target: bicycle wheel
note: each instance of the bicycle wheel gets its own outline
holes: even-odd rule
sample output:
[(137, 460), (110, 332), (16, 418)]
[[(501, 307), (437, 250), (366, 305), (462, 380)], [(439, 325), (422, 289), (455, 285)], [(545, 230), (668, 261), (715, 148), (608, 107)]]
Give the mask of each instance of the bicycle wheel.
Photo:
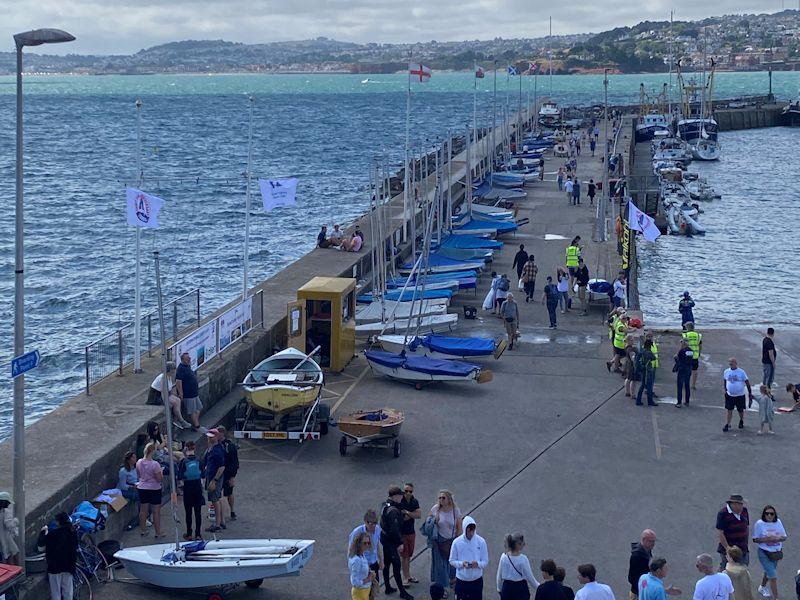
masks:
[(93, 600), (93, 595), (91, 585), (86, 575), (81, 568), (77, 568), (73, 576), (73, 600)]
[(109, 566), (104, 556), (94, 544), (92, 539), (87, 536), (79, 543), (78, 550), (78, 563), (86, 576), (90, 579), (94, 579), (100, 583), (105, 583), (110, 579)]

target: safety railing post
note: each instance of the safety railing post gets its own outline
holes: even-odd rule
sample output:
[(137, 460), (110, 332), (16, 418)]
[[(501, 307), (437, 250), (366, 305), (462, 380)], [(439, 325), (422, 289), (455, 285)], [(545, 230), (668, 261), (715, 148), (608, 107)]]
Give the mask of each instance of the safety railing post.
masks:
[(147, 354), (149, 358), (151, 355), (151, 351), (153, 347), (152, 336), (152, 314), (147, 314), (147, 323), (148, 343), (148, 347)]
[(177, 342), (178, 330), (178, 311), (177, 300), (173, 304), (173, 332), (172, 339)]
[(89, 396), (90, 394), (90, 378), (89, 355), (89, 346), (85, 346), (85, 366), (86, 388), (86, 395)]
[(118, 375), (121, 376), (123, 375), (123, 330), (119, 328), (118, 333)]
[(196, 288), (196, 319), (197, 327), (201, 326), (200, 325), (200, 288)]

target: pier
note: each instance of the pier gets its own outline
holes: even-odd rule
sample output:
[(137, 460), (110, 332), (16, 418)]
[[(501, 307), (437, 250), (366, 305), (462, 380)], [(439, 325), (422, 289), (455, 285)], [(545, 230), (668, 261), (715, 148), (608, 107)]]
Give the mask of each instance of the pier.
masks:
[[(442, 487), (452, 490), (463, 513), (472, 515), (489, 546), (490, 565), (484, 574), (484, 592), (490, 596), (505, 533), (523, 531), (533, 566), (550, 556), (567, 569), (567, 583), (576, 588), (575, 565), (591, 561), (598, 567), (598, 580), (610, 584), (619, 598), (625, 597), (628, 552), (644, 527), (654, 528), (659, 538), (655, 553), (669, 558), (670, 580), (689, 596), (695, 579), (694, 556), (715, 550), (714, 515), (731, 492), (745, 494), (753, 522), (766, 502), (776, 505), (790, 535), (800, 528), (800, 516), (792, 514), (796, 492), (786, 473), (800, 467), (800, 458), (785, 445), (800, 432), (796, 414), (776, 416), (777, 436), (757, 440), (754, 433), (757, 416), (747, 412), (747, 429), (722, 434), (721, 373), (730, 354), (736, 354), (754, 384), (760, 376), (760, 332), (748, 327), (701, 331), (704, 336), (700, 375), (690, 408), (676, 410), (669, 401), (675, 390), (670, 358), (678, 347), (678, 315), (674, 329), (656, 331), (662, 363), (655, 382), (662, 404), (655, 408), (637, 407), (625, 396), (621, 378), (605, 370), (611, 352), (603, 309), (593, 309), (587, 317), (558, 313), (559, 329), (547, 329), (547, 312), (539, 302), (545, 278), (563, 264), (568, 240), (580, 234), (590, 275), (612, 280), (623, 265), (612, 225), (608, 243), (592, 242), (596, 217), (583, 188), (582, 205), (571, 207), (550, 177), (528, 188), (527, 198), (518, 203), (519, 215), (531, 223), (503, 241), (507, 244), (490, 268), (517, 279), (510, 265), (518, 245), (523, 243), (539, 265), (534, 304), (525, 304), (523, 295), (513, 290), (520, 306), (520, 345), (491, 364), (496, 380), (485, 385), (445, 384), (419, 390), (373, 375), (361, 354), (340, 374), (328, 375), (324, 395), (334, 417), (359, 408), (397, 407), (406, 412), (400, 459), (380, 450), (357, 449), (339, 457), (337, 429), (318, 441), (303, 443), (242, 441), (236, 491), (238, 521), (228, 524), (227, 537), (291, 536), (317, 539), (314, 557), (301, 577), (266, 581), (262, 589), (245, 595), (276, 600), (348, 597), (349, 589), (345, 556), (347, 535), (367, 510), (380, 504), (389, 485), (413, 481), (424, 517)], [(143, 373), (109, 377), (28, 428), (29, 540), (51, 515), (113, 484), (120, 461), (148, 420), (161, 420), (162, 407), (145, 405), (147, 388), (160, 367), (155, 358), (142, 360)], [(227, 423), (241, 394), (237, 386), (251, 366), (285, 343), (287, 302), (294, 300), (297, 288), (316, 275), (369, 278), (369, 253), (375, 239), (364, 217), (365, 246), (359, 254), (316, 249), (253, 289), (264, 291), (263, 325), (199, 370), (204, 426)], [(800, 381), (800, 334), (780, 331), (778, 382)], [(168, 593), (115, 582), (95, 587), (96, 598), (164, 598)], [(499, 318), (479, 310), (477, 320), (461, 320), (458, 335), (503, 336)], [(411, 572), (422, 582), (409, 588), (419, 599), (427, 588), (429, 557), (420, 534)], [(630, 118), (624, 120), (618, 143), (630, 177), (638, 166)], [(602, 180), (601, 152), (593, 159), (586, 148), (578, 161), (581, 181)], [(401, 195), (391, 200), (392, 235), (408, 254)], [(485, 274), (475, 296), (459, 294), (450, 311), (463, 313), (463, 305), (480, 305), (490, 280)], [(450, 187), (460, 197), (464, 155), (455, 156)], [(791, 594), (793, 567), (781, 564), (781, 595)], [(124, 515), (111, 515), (107, 536), (120, 539)], [(9, 460), (0, 465), (0, 488), (10, 483)], [(562, 162), (547, 154), (544, 171), (554, 172)], [(126, 546), (142, 543), (136, 531), (121, 536)], [(754, 559), (750, 568), (754, 581), (761, 575)], [(163, 511), (165, 530), (170, 528), (168, 509)], [(630, 303), (639, 306), (634, 284)], [(8, 440), (0, 448), (9, 457)]]

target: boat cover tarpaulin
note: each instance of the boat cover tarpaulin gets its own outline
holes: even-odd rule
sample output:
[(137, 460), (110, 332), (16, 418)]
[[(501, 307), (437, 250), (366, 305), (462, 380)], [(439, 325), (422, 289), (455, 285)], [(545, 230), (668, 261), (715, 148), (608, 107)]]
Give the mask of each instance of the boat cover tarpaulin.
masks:
[(489, 338), (466, 338), (447, 336), (433, 335), (429, 335), (422, 338), (416, 337), (408, 346), (413, 349), (420, 344), (434, 351), (446, 354), (461, 356), (481, 356), (492, 355), (495, 349), (495, 344), (493, 339)]
[(447, 248), (472, 249), (499, 249), (503, 247), (503, 242), (480, 237), (467, 235), (461, 236), (456, 236), (450, 235), (439, 246)]
[(430, 375), (437, 375), (461, 377), (466, 377), (481, 366), (470, 363), (456, 360), (436, 359), (425, 356), (406, 356), (389, 352), (376, 350), (369, 350), (364, 352), (369, 360), (390, 368), (402, 368)]
[[(427, 263), (429, 267), (451, 267), (465, 269), (481, 269), (485, 261), (479, 260), (472, 260), (466, 261), (449, 258), (432, 252), (429, 254)], [(410, 261), (402, 266), (403, 269), (412, 269), (415, 263)]]
[(481, 231), (489, 229), (493, 229), (498, 233), (504, 233), (514, 231), (517, 229), (516, 223), (512, 221), (501, 221), (489, 219), (474, 219), (457, 227), (457, 229), (467, 231), (474, 230)]

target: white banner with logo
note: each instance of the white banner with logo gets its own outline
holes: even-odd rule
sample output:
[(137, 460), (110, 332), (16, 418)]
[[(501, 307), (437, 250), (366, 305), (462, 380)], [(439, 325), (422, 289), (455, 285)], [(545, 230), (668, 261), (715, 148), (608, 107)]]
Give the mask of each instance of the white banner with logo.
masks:
[(226, 312), (218, 318), (219, 340), (219, 350), (221, 351), (240, 337), (249, 331), (252, 327), (252, 297), (248, 299)]
[(134, 188), (126, 188), (127, 221), (128, 225), (136, 226), (144, 228), (159, 228), (158, 213), (165, 203), (163, 199), (146, 193)]
[(296, 191), (298, 183), (298, 179), (294, 178), (286, 179), (268, 180), (259, 178), (258, 182), (261, 191), (264, 210), (268, 212), (279, 206), (292, 205), (296, 205)]
[(195, 370), (218, 354), (217, 344), (217, 319), (201, 327), (185, 338), (179, 341), (174, 347), (175, 351), (174, 358), (177, 364), (184, 353), (189, 353), (191, 360), (191, 368)]

